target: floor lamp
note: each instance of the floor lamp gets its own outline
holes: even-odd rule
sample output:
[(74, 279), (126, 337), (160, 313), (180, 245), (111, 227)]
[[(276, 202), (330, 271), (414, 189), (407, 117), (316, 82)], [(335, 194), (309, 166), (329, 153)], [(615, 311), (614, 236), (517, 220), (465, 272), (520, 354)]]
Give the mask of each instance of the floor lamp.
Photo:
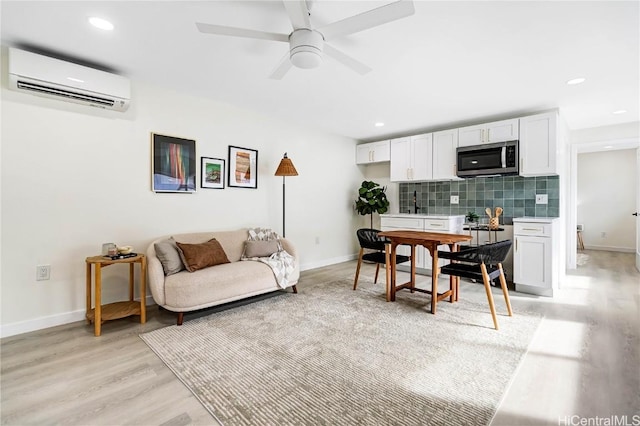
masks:
[(298, 176), (298, 173), (296, 169), (291, 160), (287, 157), (287, 153), (285, 153), (283, 158), (280, 163), (275, 173), (275, 176), (283, 176), (283, 223), (282, 236), (285, 237), (285, 195), (286, 191), (285, 180), (286, 176)]

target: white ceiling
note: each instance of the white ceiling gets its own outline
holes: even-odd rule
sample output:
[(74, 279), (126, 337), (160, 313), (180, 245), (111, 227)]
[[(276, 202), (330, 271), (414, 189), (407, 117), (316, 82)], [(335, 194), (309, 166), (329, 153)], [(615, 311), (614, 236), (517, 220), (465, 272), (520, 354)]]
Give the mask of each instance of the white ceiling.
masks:
[[(357, 139), (369, 140), (514, 116), (518, 114), (560, 107), (571, 130), (640, 120), (640, 15), (639, 2), (591, 1), (471, 1), (415, 1), (416, 15), (332, 41), (332, 45), (374, 69), (362, 77), (328, 57), (317, 70), (292, 69), (281, 81), (267, 78), (287, 50), (286, 43), (202, 34), (195, 28), (195, 21), (268, 31), (290, 33), (291, 25), (280, 1), (2, 1), (0, 5), (2, 45), (41, 49), (99, 64), (131, 77), (133, 82), (142, 80), (276, 116)], [(315, 28), (391, 2), (387, 1), (344, 1), (318, 0), (313, 5), (311, 18)], [(103, 32), (88, 25), (87, 17), (102, 16), (115, 24), (114, 32)], [(564, 84), (573, 77), (585, 77), (587, 82), (574, 86)], [(612, 111), (627, 109), (627, 114), (614, 115)], [(373, 127), (378, 120), (386, 123), (385, 127)]]

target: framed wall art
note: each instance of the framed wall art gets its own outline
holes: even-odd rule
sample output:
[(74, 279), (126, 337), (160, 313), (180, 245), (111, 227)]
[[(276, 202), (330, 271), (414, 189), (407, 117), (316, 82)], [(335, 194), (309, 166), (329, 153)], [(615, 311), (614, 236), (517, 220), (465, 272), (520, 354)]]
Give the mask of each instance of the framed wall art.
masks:
[(196, 157), (195, 140), (180, 138), (152, 133), (152, 191), (157, 192), (191, 193), (196, 191)]
[(228, 171), (228, 178), (227, 182), (229, 187), (251, 188), (257, 188), (258, 167), (258, 151), (251, 149), (234, 146), (229, 146), (228, 162), (229, 166)]
[(225, 161), (224, 159), (201, 157), (201, 188), (218, 189), (224, 189)]

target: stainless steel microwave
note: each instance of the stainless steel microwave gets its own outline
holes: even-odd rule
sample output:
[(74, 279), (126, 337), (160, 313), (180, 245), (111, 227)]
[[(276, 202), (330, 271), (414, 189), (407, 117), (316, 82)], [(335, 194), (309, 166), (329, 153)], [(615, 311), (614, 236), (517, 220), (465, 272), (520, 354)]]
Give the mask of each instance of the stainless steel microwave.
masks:
[(456, 149), (457, 159), (457, 176), (463, 178), (489, 176), (518, 175), (519, 171), (519, 161), (518, 140), (495, 143), (460, 147)]

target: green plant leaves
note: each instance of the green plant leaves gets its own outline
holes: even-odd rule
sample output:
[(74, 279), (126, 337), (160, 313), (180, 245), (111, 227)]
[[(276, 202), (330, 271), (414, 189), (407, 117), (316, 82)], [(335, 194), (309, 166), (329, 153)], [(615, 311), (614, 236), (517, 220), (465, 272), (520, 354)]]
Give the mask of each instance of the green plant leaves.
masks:
[(359, 198), (355, 202), (355, 210), (361, 215), (366, 215), (376, 213), (382, 214), (387, 212), (390, 204), (386, 196), (386, 187), (382, 187), (378, 184), (372, 181), (363, 181), (358, 191)]

